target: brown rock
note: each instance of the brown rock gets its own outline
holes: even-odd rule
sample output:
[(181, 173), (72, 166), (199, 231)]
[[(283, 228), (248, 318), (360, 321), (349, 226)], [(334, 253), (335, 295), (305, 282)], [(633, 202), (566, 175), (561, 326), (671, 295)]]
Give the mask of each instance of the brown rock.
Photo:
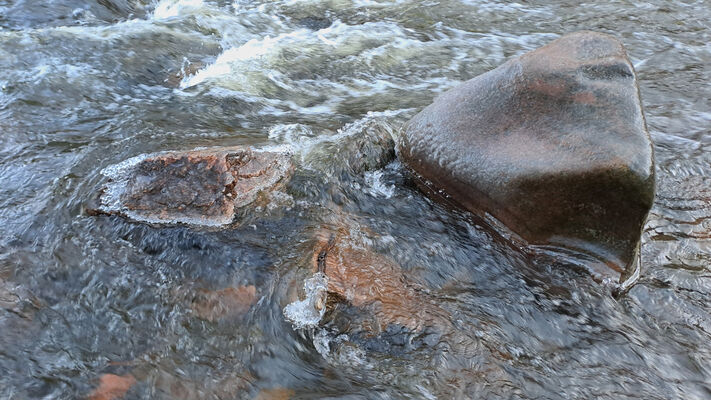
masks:
[(100, 377), (99, 386), (86, 398), (89, 400), (111, 400), (123, 398), (123, 397), (136, 382), (135, 378), (129, 374), (121, 376), (112, 374), (105, 374)]
[(356, 245), (343, 230), (328, 240), (320, 240), (313, 258), (314, 268), (328, 277), (328, 293), (327, 304), (344, 300), (357, 307), (369, 310), (374, 314), (379, 325), (376, 329), (381, 332), (390, 324), (397, 324), (412, 330), (421, 330), (427, 326), (450, 327), (446, 311), (442, 309), (433, 301), (425, 288), (407, 278), (398, 264), (386, 257), (366, 248)]
[(293, 396), (295, 392), (291, 389), (283, 388), (274, 388), (270, 389), (265, 389), (260, 391), (255, 398), (255, 400), (289, 400)]
[(456, 203), (480, 215), (490, 214), (530, 244), (558, 246), (587, 253), (603, 261), (601, 272), (624, 279), (636, 270), (636, 257), (641, 230), (654, 198), (654, 166), (651, 141), (645, 125), (635, 73), (621, 43), (611, 36), (592, 32), (580, 32), (564, 36), (539, 49), (516, 58), (443, 94), (408, 123), (400, 145), (401, 158), (433, 188), (444, 189)]
[(293, 168), (288, 154), (255, 151), (246, 147), (227, 147), (181, 152), (162, 152), (134, 158), (101, 171), (111, 179), (99, 198), (98, 213), (123, 215), (141, 221), (160, 223), (182, 223), (213, 226), (228, 224), (234, 219), (235, 209), (252, 203), (260, 192), (274, 190), (288, 179)]
[(193, 313), (199, 318), (213, 322), (222, 319), (239, 317), (247, 313), (256, 300), (256, 288), (252, 285), (247, 286), (232, 287), (216, 291), (200, 290), (197, 296), (193, 299), (192, 306)]
[(203, 377), (203, 379), (192, 379), (182, 376), (174, 376), (163, 371), (159, 373), (155, 380), (155, 386), (156, 390), (166, 395), (168, 399), (179, 400), (214, 399), (232, 399), (243, 398), (243, 396), (254, 377), (250, 375), (247, 371), (235, 373), (231, 372), (215, 377)]

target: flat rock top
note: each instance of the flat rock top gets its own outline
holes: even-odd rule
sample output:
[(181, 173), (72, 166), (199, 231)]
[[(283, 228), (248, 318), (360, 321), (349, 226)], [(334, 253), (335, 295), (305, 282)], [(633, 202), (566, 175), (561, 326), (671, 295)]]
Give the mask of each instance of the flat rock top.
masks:
[(255, 201), (260, 191), (273, 190), (290, 176), (292, 168), (290, 157), (283, 153), (256, 151), (247, 147), (223, 147), (181, 152), (176, 151), (155, 153), (136, 157), (105, 169), (102, 173), (111, 178), (99, 198), (98, 213), (122, 215), (140, 221), (156, 223), (181, 223), (211, 226), (229, 224), (234, 218), (236, 208), (243, 207)]

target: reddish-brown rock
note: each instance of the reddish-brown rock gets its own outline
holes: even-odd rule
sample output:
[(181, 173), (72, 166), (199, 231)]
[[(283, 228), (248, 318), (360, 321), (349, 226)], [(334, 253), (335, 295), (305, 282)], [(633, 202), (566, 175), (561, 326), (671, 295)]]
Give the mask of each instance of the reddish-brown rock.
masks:
[(204, 376), (200, 379), (192, 379), (177, 371), (151, 370), (146, 378), (153, 383), (156, 398), (176, 400), (215, 399), (226, 399), (245, 398), (246, 391), (254, 377), (247, 371), (234, 370), (230, 371), (219, 371), (210, 376)]
[(319, 241), (313, 258), (314, 268), (328, 278), (328, 295), (327, 304), (331, 302), (346, 301), (355, 306), (372, 312), (380, 326), (376, 329), (382, 331), (390, 324), (400, 325), (412, 330), (420, 330), (428, 326), (449, 327), (448, 314), (433, 301), (425, 288), (407, 278), (399, 265), (392, 260), (367, 248), (356, 244), (344, 231)]
[(193, 300), (192, 305), (192, 311), (199, 318), (213, 322), (219, 320), (239, 317), (247, 313), (256, 300), (256, 287), (250, 284), (249, 286), (231, 287), (215, 291), (209, 291), (202, 288)]
[(288, 400), (295, 394), (294, 390), (285, 388), (272, 388), (270, 389), (264, 389), (259, 392), (255, 398), (255, 400)]
[(129, 374), (121, 376), (112, 374), (105, 374), (100, 377), (99, 386), (86, 398), (89, 400), (110, 400), (121, 399), (136, 382), (135, 378)]
[(99, 198), (99, 205), (95, 211), (100, 213), (117, 214), (141, 221), (159, 223), (182, 223), (213, 226), (228, 224), (233, 221), (236, 209), (254, 202), (260, 192), (274, 190), (288, 179), (293, 168), (288, 155), (280, 153), (256, 151), (246, 147), (228, 147), (179, 152), (164, 152), (136, 157), (102, 171), (111, 179)]
[(516, 58), (443, 94), (408, 123), (400, 142), (400, 157), (422, 178), (425, 185), (444, 190), (456, 203), (477, 214), (490, 214), (530, 244), (558, 246), (587, 253), (603, 261), (600, 272), (624, 279), (633, 273), (641, 231), (654, 198), (654, 166), (651, 140), (646, 128), (634, 70), (621, 43), (611, 36), (593, 32), (580, 32), (564, 36), (541, 48)]

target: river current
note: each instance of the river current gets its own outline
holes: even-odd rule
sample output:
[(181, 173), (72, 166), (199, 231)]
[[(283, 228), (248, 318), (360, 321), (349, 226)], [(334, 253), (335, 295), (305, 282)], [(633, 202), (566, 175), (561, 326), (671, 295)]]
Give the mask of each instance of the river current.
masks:
[[(711, 399), (711, 67), (711, 5), (706, 1), (526, 1), (302, 0), (252, 1), (166, 0), (0, 0), (0, 383), (0, 399), (74, 399), (89, 396), (105, 374), (133, 377), (125, 399), (470, 399)], [(372, 129), (396, 134), (406, 121), (441, 92), (569, 32), (587, 29), (613, 34), (624, 43), (637, 72), (647, 124), (655, 146), (658, 194), (641, 239), (641, 278), (621, 297), (566, 260), (529, 256), (475, 218), (427, 199), (396, 159), (364, 172), (339, 164), (346, 141)], [(292, 151), (298, 169), (290, 183), (227, 229), (144, 224), (113, 216), (90, 216), (84, 209), (106, 180), (101, 170), (132, 157), (153, 152), (236, 145)], [(315, 237), (324, 230), (346, 226), (352, 239), (399, 265), (402, 280), (412, 283), (445, 318), (447, 330), (397, 328), (373, 334), (357, 309), (344, 307), (332, 315), (300, 315), (298, 305), (323, 286), (311, 265)], [(195, 298), (231, 287), (242, 288), (239, 296), (254, 297), (243, 314), (232, 318), (197, 318)]]

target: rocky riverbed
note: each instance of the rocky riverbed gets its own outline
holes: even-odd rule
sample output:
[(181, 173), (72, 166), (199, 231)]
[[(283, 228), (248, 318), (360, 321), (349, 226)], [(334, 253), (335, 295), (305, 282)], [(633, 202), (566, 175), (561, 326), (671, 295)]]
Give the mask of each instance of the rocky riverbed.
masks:
[[(229, 1), (185, 0), (85, 2), (62, 0), (38, 11), (36, 5), (13, 1), (0, 4), (0, 144), (0, 333), (0, 398), (233, 398), (237, 399), (364, 398), (582, 398), (705, 399), (710, 391), (709, 237), (711, 216), (709, 130), (708, 10), (705, 3), (629, 2), (527, 4), (475, 1), (416, 2), (412, 1)], [(392, 140), (405, 131), (407, 122), (444, 92), (570, 33), (588, 29), (611, 35), (623, 43), (635, 72), (655, 157), (656, 195), (640, 239), (640, 278), (623, 294), (614, 293), (616, 277), (595, 281), (586, 267), (592, 259), (577, 252), (532, 251), (506, 235), (488, 219), (422, 191), (409, 166), (395, 156)], [(243, 174), (264, 183), (260, 192), (232, 209), (239, 163), (215, 153), (175, 157), (186, 152), (236, 148), (288, 157), (286, 178), (272, 182), (266, 168)], [(189, 171), (208, 171), (221, 180), (208, 199), (194, 198), (196, 210), (217, 203), (210, 221), (175, 220), (190, 204), (147, 217), (133, 214), (150, 203), (172, 206), (171, 198), (207, 184)], [(96, 196), (118, 181), (113, 168), (130, 159), (142, 178), (131, 181), (125, 209), (99, 209)], [(195, 183), (162, 192), (167, 177)]]

